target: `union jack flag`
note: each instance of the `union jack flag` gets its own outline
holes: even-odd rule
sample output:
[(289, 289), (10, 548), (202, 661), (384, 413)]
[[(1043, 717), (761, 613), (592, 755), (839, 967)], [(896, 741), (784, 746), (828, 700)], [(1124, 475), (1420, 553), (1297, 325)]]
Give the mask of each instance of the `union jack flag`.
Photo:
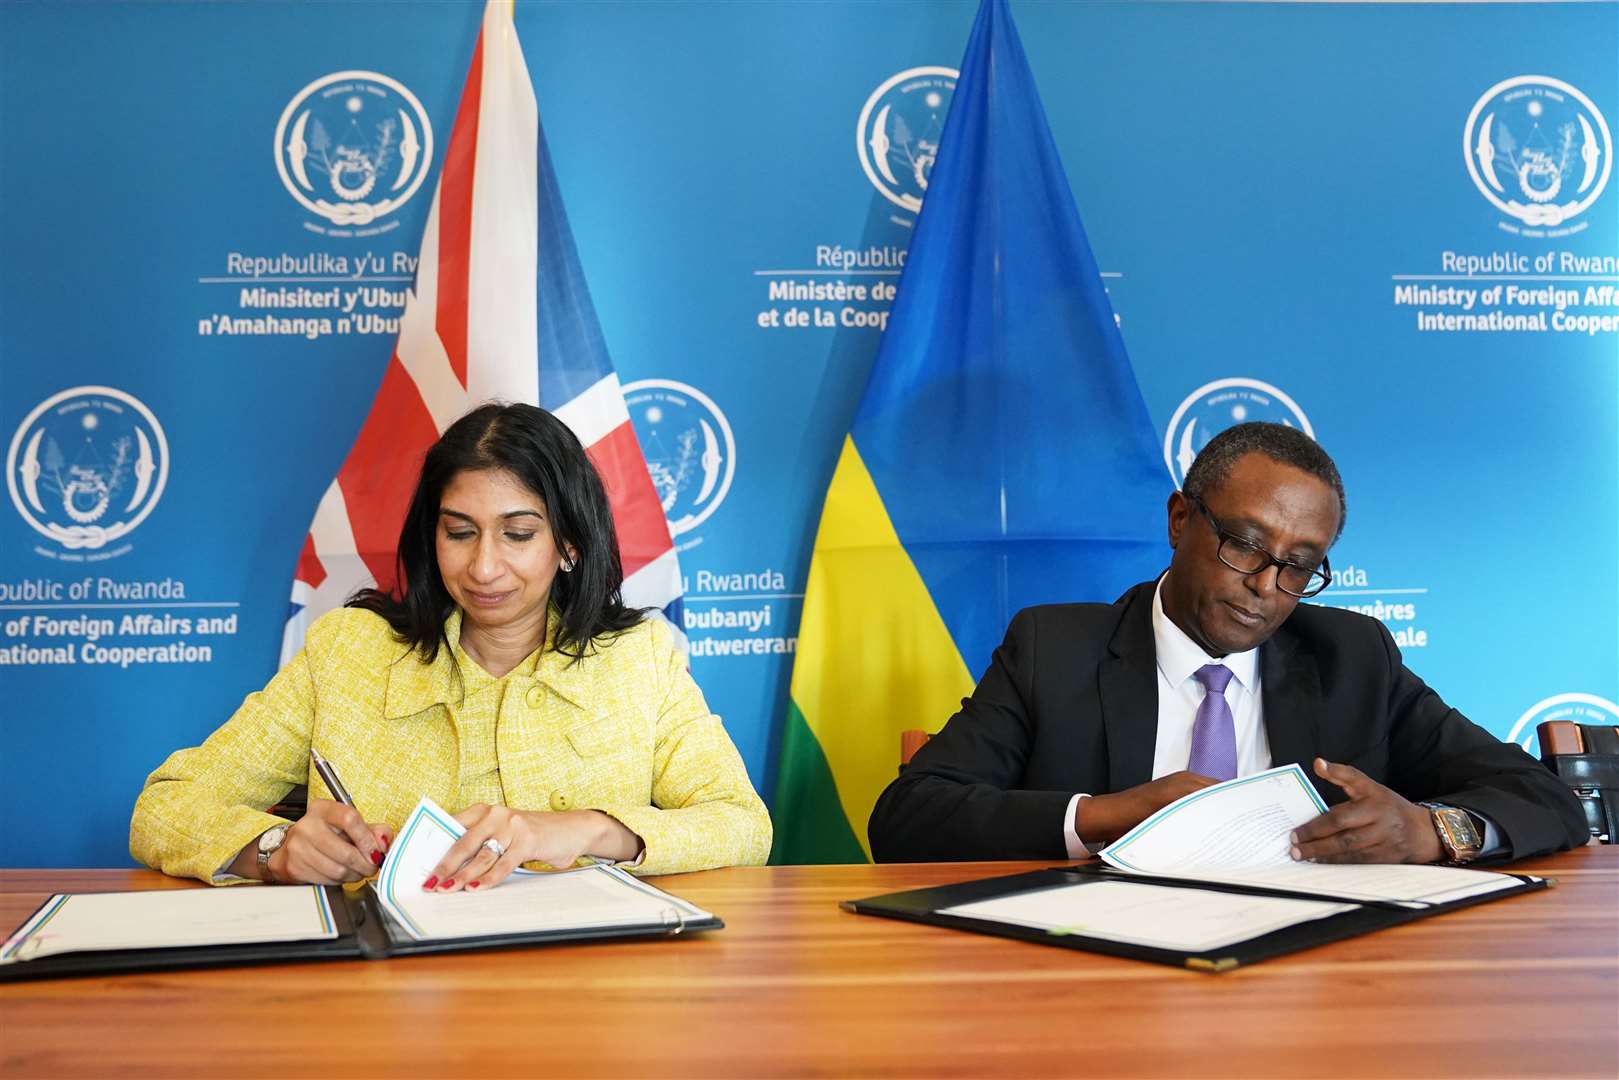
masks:
[(295, 571), (281, 658), (283, 666), (300, 650), (308, 624), (363, 586), (394, 587), (397, 539), (425, 451), (456, 418), (488, 399), (537, 403), (562, 419), (583, 442), (608, 491), (619, 539), (626, 604), (657, 609), (670, 621), (681, 643), (681, 573), (664, 514), (637, 441), (582, 273), (538, 115), (537, 104), (508, 1), (489, 0), (422, 239), (415, 283), (404, 309), (398, 340), (369, 413), (343, 465), (318, 504)]

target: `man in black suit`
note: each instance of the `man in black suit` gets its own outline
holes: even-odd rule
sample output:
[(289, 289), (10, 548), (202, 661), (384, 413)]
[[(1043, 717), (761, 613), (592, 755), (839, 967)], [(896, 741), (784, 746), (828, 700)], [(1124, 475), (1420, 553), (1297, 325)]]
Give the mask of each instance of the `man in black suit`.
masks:
[(1080, 857), (1120, 836), (1162, 806), (1211, 782), (1298, 761), (1309, 773), (1331, 809), (1294, 832), (1294, 857), (1324, 862), (1463, 862), (1482, 856), (1517, 858), (1578, 845), (1587, 839), (1580, 805), (1559, 779), (1515, 745), (1503, 743), (1453, 710), (1407, 668), (1383, 624), (1362, 615), (1298, 602), (1329, 584), (1328, 550), (1341, 532), (1345, 511), (1342, 482), (1329, 456), (1309, 437), (1283, 425), (1248, 423), (1221, 432), (1204, 448), (1167, 504), (1172, 563), (1160, 580), (1135, 586), (1114, 604), (1041, 605), (1018, 613), (972, 696), (880, 796), (868, 825), (877, 861)]

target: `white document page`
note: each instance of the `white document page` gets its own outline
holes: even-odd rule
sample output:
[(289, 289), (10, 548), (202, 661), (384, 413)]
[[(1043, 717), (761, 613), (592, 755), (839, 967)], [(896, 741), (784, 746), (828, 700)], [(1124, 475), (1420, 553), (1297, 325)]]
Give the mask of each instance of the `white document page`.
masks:
[(1202, 865), (1169, 875), (1185, 879), (1256, 886), (1352, 900), (1389, 901), (1412, 907), (1424, 907), (1507, 889), (1521, 884), (1519, 879), (1504, 874), (1454, 867), (1402, 864), (1330, 864), (1293, 861), (1289, 858), (1286, 862), (1222, 871)]
[(1326, 806), (1298, 764), (1291, 764), (1200, 789), (1166, 806), (1098, 853), (1102, 859), (1117, 868), (1143, 873), (1187, 875), (1186, 871), (1201, 868), (1228, 870), (1290, 862), (1290, 831), (1325, 812)]
[(1345, 899), (1395, 902), (1417, 908), (1511, 888), (1519, 881), (1507, 875), (1454, 867), (1392, 864), (1330, 864), (1293, 861), (1290, 852), (1290, 831), (1326, 811), (1325, 805), (1297, 763), (1199, 790), (1165, 807), (1098, 854), (1114, 867), (1142, 874), (1270, 888)]
[(244, 886), (221, 888), (90, 894), (62, 894), (54, 897), (0, 948), (0, 963), (28, 960), (60, 953), (332, 939), (338, 936), (324, 890), (318, 886)]
[(638, 880), (622, 870), (604, 864), (546, 874), (519, 869), (497, 886), (476, 892), (464, 890), (452, 893), (424, 892), (421, 886), (450, 847), (465, 831), (462, 825), (425, 796), (412, 812), (393, 843), (374, 887), (386, 911), (408, 934), (417, 940), (511, 934), (552, 930), (608, 928), (622, 926), (677, 926), (686, 921), (709, 918), (708, 913)]
[(1184, 952), (1201, 952), (1234, 944), (1283, 928), (1352, 909), (1353, 905), (1297, 899), (1249, 896), (1121, 881), (1105, 881), (1048, 888), (943, 909), (939, 913), (1042, 929), (1055, 934), (1072, 934)]

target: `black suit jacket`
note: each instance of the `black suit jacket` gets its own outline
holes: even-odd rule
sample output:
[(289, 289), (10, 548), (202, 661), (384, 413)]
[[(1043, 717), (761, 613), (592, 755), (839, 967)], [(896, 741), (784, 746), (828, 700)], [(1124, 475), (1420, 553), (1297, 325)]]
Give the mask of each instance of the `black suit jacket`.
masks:
[[(1073, 793), (1101, 794), (1119, 791), (1151, 780), (1157, 723), (1157, 678), (1151, 612), (1155, 582), (1135, 586), (1115, 603), (1038, 606), (1020, 611), (971, 697), (880, 796), (868, 825), (872, 851), (878, 861), (1066, 858), (1061, 824)], [(1432, 800), (1474, 811), (1495, 823), (1511, 858), (1583, 844), (1587, 836), (1580, 805), (1563, 782), (1517, 746), (1502, 742), (1452, 709), (1406, 667), (1388, 631), (1377, 620), (1342, 610), (1301, 604), (1259, 652), (1263, 714), (1274, 766), (1299, 762), (1330, 806), (1346, 798), (1337, 787), (1314, 776), (1314, 757), (1352, 766), (1411, 800)]]

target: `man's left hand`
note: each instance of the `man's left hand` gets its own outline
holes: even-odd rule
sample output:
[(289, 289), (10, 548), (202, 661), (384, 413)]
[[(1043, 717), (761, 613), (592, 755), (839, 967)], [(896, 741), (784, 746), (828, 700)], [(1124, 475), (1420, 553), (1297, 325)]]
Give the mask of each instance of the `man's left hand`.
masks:
[(1444, 855), (1429, 811), (1371, 779), (1357, 769), (1317, 758), (1314, 763), (1316, 774), (1343, 789), (1349, 799), (1292, 832), (1292, 857), (1296, 860), (1324, 863), (1433, 863)]

